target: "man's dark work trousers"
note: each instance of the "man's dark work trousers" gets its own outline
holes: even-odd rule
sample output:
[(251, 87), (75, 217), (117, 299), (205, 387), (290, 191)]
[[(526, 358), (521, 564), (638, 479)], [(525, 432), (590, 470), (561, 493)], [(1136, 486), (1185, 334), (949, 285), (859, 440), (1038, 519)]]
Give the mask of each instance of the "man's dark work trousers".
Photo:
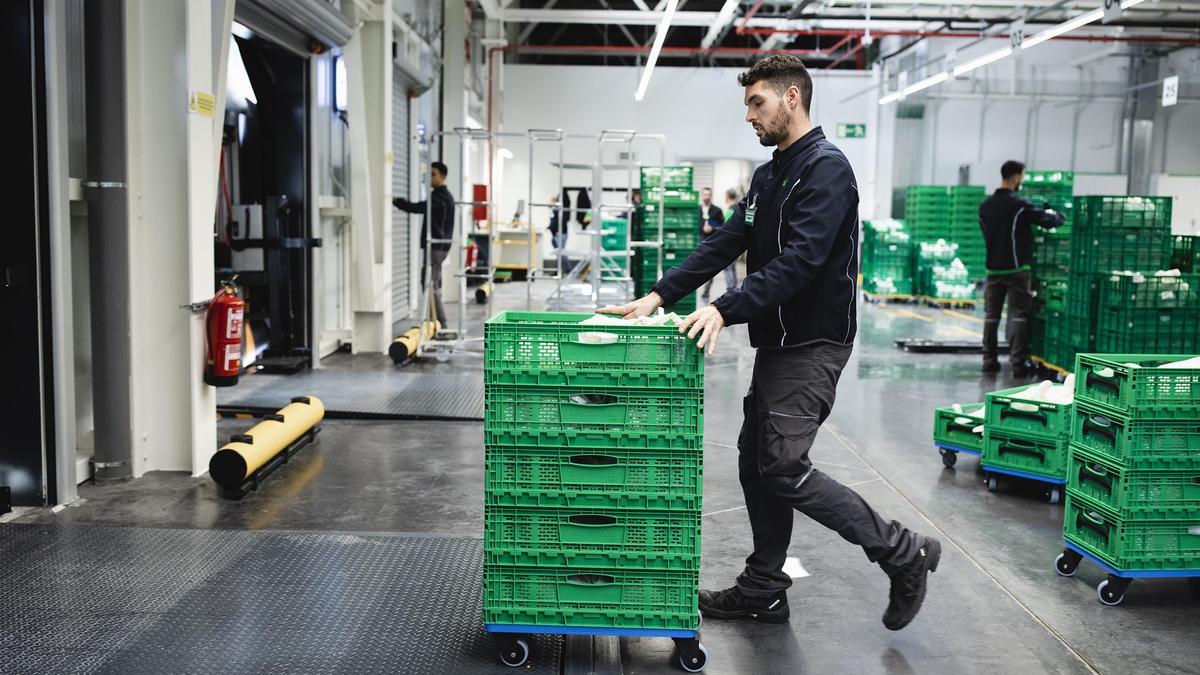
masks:
[(1031, 274), (1027, 271), (1010, 274), (987, 276), (985, 290), (985, 321), (983, 337), (983, 359), (985, 364), (997, 363), (997, 346), (999, 325), (1004, 304), (1007, 296), (1011, 333), (1008, 337), (1010, 344), (1010, 363), (1022, 368), (1029, 355), (1029, 318), (1033, 299), (1031, 289)]
[(922, 539), (897, 521), (888, 522), (875, 512), (860, 495), (813, 467), (808, 455), (818, 429), (832, 410), (838, 380), (853, 347), (821, 343), (802, 347), (757, 350), (750, 390), (744, 401), (744, 421), (739, 439), (739, 473), (752, 529), (754, 550), (736, 584), (748, 596), (769, 597), (791, 586), (791, 578), (782, 571), (791, 537), (793, 508), (841, 535), (847, 541), (863, 548), (869, 560), (878, 563), (889, 574), (915, 557)]

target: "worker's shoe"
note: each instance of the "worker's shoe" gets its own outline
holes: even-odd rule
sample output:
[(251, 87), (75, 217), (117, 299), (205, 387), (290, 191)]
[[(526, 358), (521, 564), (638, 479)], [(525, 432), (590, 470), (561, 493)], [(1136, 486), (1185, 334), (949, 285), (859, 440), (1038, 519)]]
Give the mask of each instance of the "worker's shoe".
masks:
[(891, 576), (890, 601), (883, 617), (883, 624), (890, 630), (897, 631), (908, 625), (920, 610), (926, 594), (928, 574), (936, 570), (940, 561), (941, 549), (939, 540), (929, 537), (924, 537), (915, 559), (897, 570)]
[(757, 598), (744, 595), (736, 585), (728, 589), (717, 591), (701, 590), (699, 594), (699, 608), (704, 617), (718, 619), (732, 619), (749, 618), (768, 623), (784, 623), (789, 620), (790, 612), (785, 592), (781, 592), (767, 598)]
[(1022, 364), (1012, 365), (1012, 377), (1016, 379), (1025, 379), (1031, 376), (1030, 369)]
[(1000, 363), (997, 361), (984, 361), (982, 368), (982, 373), (998, 373), (1001, 369)]

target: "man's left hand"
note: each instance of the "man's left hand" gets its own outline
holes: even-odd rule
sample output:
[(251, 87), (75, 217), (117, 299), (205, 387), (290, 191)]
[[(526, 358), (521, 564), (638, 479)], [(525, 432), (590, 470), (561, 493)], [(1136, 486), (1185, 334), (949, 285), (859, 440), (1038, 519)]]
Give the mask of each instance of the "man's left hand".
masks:
[(703, 350), (707, 347), (706, 353), (710, 356), (714, 354), (718, 337), (725, 325), (724, 318), (714, 305), (710, 304), (690, 314), (679, 327), (680, 334), (686, 332), (689, 339), (696, 339), (698, 334), (697, 347)]

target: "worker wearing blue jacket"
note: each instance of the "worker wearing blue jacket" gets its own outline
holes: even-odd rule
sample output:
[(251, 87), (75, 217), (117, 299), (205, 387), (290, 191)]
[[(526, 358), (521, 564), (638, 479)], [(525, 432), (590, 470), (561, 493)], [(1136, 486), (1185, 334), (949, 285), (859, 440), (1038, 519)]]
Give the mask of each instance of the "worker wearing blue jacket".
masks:
[(753, 550), (734, 586), (723, 591), (700, 591), (700, 610), (707, 618), (750, 618), (768, 622), (786, 622), (790, 615), (786, 594), (792, 579), (783, 571), (795, 509), (863, 548), (869, 560), (878, 563), (891, 579), (890, 601), (883, 618), (886, 628), (899, 631), (915, 617), (924, 599), (928, 573), (937, 569), (941, 543), (878, 515), (860, 495), (813, 467), (808, 455), (818, 429), (832, 410), (838, 379), (851, 354), (855, 336), (858, 262), (858, 187), (847, 158), (808, 119), (813, 83), (801, 60), (793, 55), (770, 55), (740, 75), (747, 115), (762, 145), (776, 148), (771, 161), (756, 169), (748, 193), (735, 205), (733, 215), (676, 268), (670, 269), (647, 296), (625, 305), (599, 310), (631, 318), (649, 314), (691, 293), (747, 251), (747, 275), (743, 283), (687, 317), (680, 329), (711, 355), (724, 326), (748, 322), (751, 345), (757, 348), (751, 387), (744, 401), (744, 421), (738, 443), (739, 470), (753, 537)]

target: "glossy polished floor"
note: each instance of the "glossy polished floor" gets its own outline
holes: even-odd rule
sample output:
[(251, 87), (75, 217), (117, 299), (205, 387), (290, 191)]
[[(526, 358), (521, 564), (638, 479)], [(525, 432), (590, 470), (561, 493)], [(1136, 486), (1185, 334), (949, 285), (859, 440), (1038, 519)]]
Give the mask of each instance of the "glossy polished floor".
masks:
[[(942, 539), (945, 553), (922, 613), (909, 628), (894, 634), (881, 625), (888, 580), (861, 552), (798, 515), (791, 552), (801, 567), (790, 593), (792, 620), (784, 625), (707, 621), (702, 628), (711, 673), (1194, 672), (1200, 662), (1195, 587), (1179, 580), (1136, 581), (1120, 608), (1103, 607), (1094, 593), (1103, 573), (1084, 562), (1076, 579), (1059, 578), (1051, 565), (1061, 546), (1061, 507), (1048, 504), (1038, 489), (1016, 483), (988, 493), (971, 457), (946, 470), (930, 442), (933, 406), (980, 400), (986, 391), (1012, 385), (1007, 376), (981, 378), (976, 355), (909, 355), (891, 344), (900, 336), (976, 340), (982, 324), (974, 312), (895, 305), (860, 305), (860, 341), (839, 385), (837, 402), (812, 451), (818, 467), (856, 489), (882, 513)], [(87, 539), (52, 533), (157, 528), (165, 541), (185, 530), (228, 531), (230, 547), (263, 547), (327, 552), (340, 536), (368, 542), (417, 534), (459, 543), (482, 536), (482, 424), (474, 422), (330, 421), (316, 442), (245, 499), (235, 502), (219, 499), (209, 479), (158, 473), (118, 486), (82, 486), (81, 501), (59, 512), (28, 512), (0, 528), (0, 553), (14, 544), (7, 528), (24, 527), (22, 546), (57, 543), (71, 548), (82, 574), (95, 561)], [(707, 368), (703, 586), (724, 588), (737, 575), (751, 540), (736, 472), (736, 440), (753, 354), (740, 327), (729, 330)], [(246, 671), (265, 665), (237, 649), (240, 630), (259, 625), (281, 607), (233, 601), (226, 607), (242, 619), (222, 622), (232, 633), (226, 638), (196, 622), (183, 622), (173, 631), (139, 631), (128, 622), (111, 621), (98, 630), (97, 642), (125, 644), (116, 660), (88, 660), (69, 648), (53, 670), (120, 671), (116, 664), (165, 666), (171, 659), (132, 660), (130, 649), (144, 655), (147, 640), (203, 641), (233, 659), (184, 662), (177, 670)], [(647, 639), (596, 639), (589, 650), (543, 643), (533, 666), (566, 672), (678, 673), (668, 663), (671, 641)], [(318, 662), (280, 661), (279, 672), (367, 669), (422, 672), (402, 664), (353, 660), (363, 642), (352, 612), (377, 610), (354, 594), (326, 593), (317, 611), (348, 619), (327, 622), (329, 652), (347, 656)], [(7, 594), (0, 612), (0, 670), (40, 670), (12, 659), (23, 635), (20, 622), (8, 622), (31, 600)], [(376, 546), (386, 570), (371, 573), (378, 592), (394, 599), (416, 570), (388, 567), (390, 545)], [(415, 366), (425, 373), (462, 373), (482, 368), (478, 354)], [(469, 656), (476, 647), (464, 644), (464, 659), (425, 672), (511, 672)], [(31, 565), (24, 570), (0, 569), (0, 583), (66, 584)], [(325, 365), (350, 370), (392, 368), (384, 358), (335, 355)], [(167, 567), (148, 586), (128, 585), (128, 595), (159, 593), (173, 578)], [(524, 306), (524, 286), (500, 287), (498, 305)], [(264, 560), (226, 552), (226, 570), (243, 581), (256, 578), (228, 560)], [(222, 420), (222, 437), (245, 427), (246, 421)], [(411, 638), (412, 633), (372, 632), (376, 641)], [(376, 649), (382, 658), (396, 658), (397, 651)], [(203, 574), (181, 563), (178, 573)], [(473, 323), (483, 316), (482, 308), (471, 308)]]

